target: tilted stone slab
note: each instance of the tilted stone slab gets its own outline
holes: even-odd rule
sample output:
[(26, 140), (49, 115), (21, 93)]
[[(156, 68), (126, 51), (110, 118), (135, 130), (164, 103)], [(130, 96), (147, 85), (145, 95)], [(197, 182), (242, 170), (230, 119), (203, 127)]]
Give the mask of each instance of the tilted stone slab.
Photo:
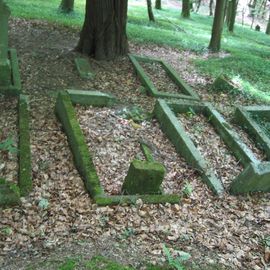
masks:
[(90, 79), (94, 78), (95, 75), (91, 68), (90, 64), (88, 60), (84, 58), (75, 58), (75, 63), (78, 71), (81, 78), (86, 79)]
[[(58, 118), (62, 124), (64, 130), (68, 138), (69, 143), (73, 156), (76, 167), (84, 181), (87, 190), (92, 198), (97, 204), (102, 206), (107, 205), (130, 204), (135, 204), (138, 199), (140, 199), (145, 203), (179, 203), (180, 199), (180, 196), (176, 194), (144, 195), (122, 195), (110, 196), (105, 194), (100, 182), (93, 162), (91, 153), (90, 153), (75, 113), (70, 96), (67, 92), (61, 92), (58, 96), (55, 110)], [(95, 106), (95, 103), (90, 105)], [(105, 101), (107, 98), (105, 95)]]
[[(143, 86), (145, 86), (149, 95), (159, 98), (179, 98), (186, 99), (199, 100), (199, 96), (194, 92), (192, 88), (185, 83), (178, 75), (176, 71), (167, 63), (159, 59), (145, 57), (129, 54), (129, 57), (135, 69), (137, 74), (140, 79)], [(160, 64), (167, 74), (177, 86), (178, 86), (182, 93), (175, 93), (177, 94), (158, 91), (149, 77), (146, 73), (143, 68), (140, 64), (139, 61), (144, 62), (151, 63), (155, 62)]]
[(122, 190), (124, 194), (132, 195), (141, 194), (139, 195), (146, 194), (156, 194), (160, 193), (160, 189), (165, 173), (165, 167), (161, 163), (137, 160), (133, 160), (130, 165), (127, 175), (122, 186)]
[[(181, 101), (173, 103), (171, 102), (166, 103), (164, 100), (158, 100), (156, 103), (154, 112), (160, 123), (163, 130), (174, 145), (178, 153), (185, 158), (188, 163), (202, 173), (202, 178), (213, 191), (217, 194), (221, 194), (224, 190), (222, 183), (215, 175), (209, 163), (208, 165), (186, 132), (180, 121), (176, 118), (175, 113), (183, 113), (188, 112), (191, 107), (196, 113), (200, 113), (206, 116), (215, 129), (234, 155), (242, 164), (246, 168), (252, 163), (258, 164), (258, 161), (247, 145), (245, 145), (237, 134), (217, 111), (208, 103), (203, 103), (188, 101)], [(243, 171), (238, 177), (245, 173)]]
[(67, 94), (68, 93), (73, 104), (74, 104), (98, 106), (104, 107), (102, 106), (111, 106), (117, 102), (115, 101), (117, 101), (115, 97), (109, 94), (94, 90), (84, 91), (86, 90), (67, 90)]

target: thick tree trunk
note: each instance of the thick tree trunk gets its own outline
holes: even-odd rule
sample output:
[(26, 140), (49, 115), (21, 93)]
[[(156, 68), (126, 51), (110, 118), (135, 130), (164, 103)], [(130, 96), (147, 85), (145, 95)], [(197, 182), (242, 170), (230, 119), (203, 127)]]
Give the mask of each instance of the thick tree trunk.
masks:
[(182, 11), (181, 16), (184, 18), (190, 18), (190, 0), (182, 0)]
[(270, 14), (269, 17), (266, 30), (266, 34), (269, 35), (270, 35)]
[(161, 4), (161, 0), (156, 0), (155, 3), (155, 8), (161, 10), (162, 9)]
[(213, 16), (213, 8), (214, 0), (210, 0), (209, 5), (209, 16)]
[(149, 21), (153, 21), (154, 23), (155, 20), (152, 8), (152, 1), (151, 0), (147, 0), (147, 7), (148, 13)]
[(107, 60), (114, 59), (115, 57), (127, 54), (128, 50), (128, 45), (126, 32), (127, 14), (127, 0), (86, 0), (86, 11), (84, 24), (80, 35), (80, 39), (77, 48), (78, 51), (91, 56), (98, 60), (106, 59)]
[(212, 34), (209, 46), (209, 50), (213, 51), (214, 52), (218, 52), (220, 49), (222, 32), (223, 28), (224, 20), (224, 11), (226, 0), (217, 0), (216, 3), (216, 5), (214, 19), (212, 30)]
[(62, 0), (59, 7), (60, 11), (64, 13), (69, 13), (74, 11), (74, 0)]
[(235, 21), (237, 13), (237, 11), (238, 1), (236, 0), (231, 0), (230, 3), (231, 1), (230, 9), (231, 9), (230, 13), (230, 17), (227, 22), (227, 24), (229, 32), (233, 32), (234, 28)]

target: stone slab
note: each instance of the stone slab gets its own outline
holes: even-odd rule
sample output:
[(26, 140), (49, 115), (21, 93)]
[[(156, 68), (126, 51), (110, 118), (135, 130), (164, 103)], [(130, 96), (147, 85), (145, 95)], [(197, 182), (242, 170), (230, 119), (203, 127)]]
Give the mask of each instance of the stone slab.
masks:
[(84, 58), (75, 58), (75, 63), (78, 71), (81, 78), (86, 79), (93, 79), (95, 75), (91, 68), (91, 67), (88, 60)]

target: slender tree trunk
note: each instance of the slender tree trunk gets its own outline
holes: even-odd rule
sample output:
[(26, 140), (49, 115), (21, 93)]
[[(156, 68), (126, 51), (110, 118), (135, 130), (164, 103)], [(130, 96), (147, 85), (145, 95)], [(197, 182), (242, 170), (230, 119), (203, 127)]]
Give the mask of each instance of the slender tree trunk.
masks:
[(209, 16), (213, 16), (213, 8), (214, 0), (210, 0), (209, 5)]
[(270, 15), (269, 13), (269, 17), (266, 30), (266, 34), (269, 35), (270, 35)]
[(70, 13), (74, 11), (74, 0), (62, 0), (59, 7), (60, 11), (64, 13)]
[(80, 35), (80, 39), (77, 48), (78, 51), (91, 56), (98, 60), (104, 59), (109, 60), (119, 56), (127, 54), (128, 50), (127, 36), (126, 34), (127, 12), (127, 0), (86, 0), (86, 11), (84, 24)]
[(203, 0), (198, 0), (197, 3), (195, 12), (197, 13), (198, 12), (201, 5), (201, 1)]
[(232, 0), (232, 8), (230, 20), (228, 26), (228, 30), (231, 32), (235, 31), (234, 30), (235, 21), (237, 13), (238, 0)]
[(220, 50), (222, 33), (223, 29), (224, 19), (224, 11), (226, 0), (217, 0), (216, 3), (216, 5), (214, 19), (212, 30), (212, 34), (209, 46), (209, 50), (214, 51), (212, 52), (217, 52)]
[(152, 1), (151, 0), (147, 0), (147, 5), (148, 13), (149, 21), (153, 21), (154, 23), (155, 20), (152, 7)]
[(182, 0), (182, 11), (181, 16), (184, 18), (190, 18), (190, 0)]
[(161, 4), (161, 0), (156, 0), (155, 3), (155, 8), (159, 10), (161, 10), (162, 9)]

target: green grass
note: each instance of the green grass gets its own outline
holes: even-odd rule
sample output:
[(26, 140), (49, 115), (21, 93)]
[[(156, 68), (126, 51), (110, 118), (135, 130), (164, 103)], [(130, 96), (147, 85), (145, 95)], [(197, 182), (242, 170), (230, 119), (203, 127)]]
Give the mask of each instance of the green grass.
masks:
[[(249, 95), (265, 101), (270, 101), (269, 87), (268, 83), (270, 72), (270, 37), (261, 32), (257, 32), (246, 27), (236, 25), (235, 30), (235, 34), (232, 35), (225, 30), (223, 36), (222, 45), (222, 49), (229, 53), (226, 58), (212, 57), (209, 59), (200, 59), (193, 62), (201, 73), (214, 77), (222, 73), (235, 78), (242, 83), (243, 88), (242, 91)], [(209, 43), (212, 25), (212, 18), (192, 13), (190, 19), (182, 19), (180, 16), (180, 10), (166, 8), (160, 11), (154, 10), (157, 23), (149, 23), (144, 0), (139, 1), (129, 0), (128, 21), (128, 36), (130, 40), (140, 43), (148, 43), (162, 45), (166, 45), (181, 49), (194, 51), (199, 54), (206, 52)], [(40, 0), (6, 0), (11, 8), (13, 16), (20, 17), (45, 20), (74, 28), (79, 31), (83, 23), (85, 0), (75, 0), (75, 12), (69, 16), (58, 12), (59, 0), (52, 0), (48, 1)]]

